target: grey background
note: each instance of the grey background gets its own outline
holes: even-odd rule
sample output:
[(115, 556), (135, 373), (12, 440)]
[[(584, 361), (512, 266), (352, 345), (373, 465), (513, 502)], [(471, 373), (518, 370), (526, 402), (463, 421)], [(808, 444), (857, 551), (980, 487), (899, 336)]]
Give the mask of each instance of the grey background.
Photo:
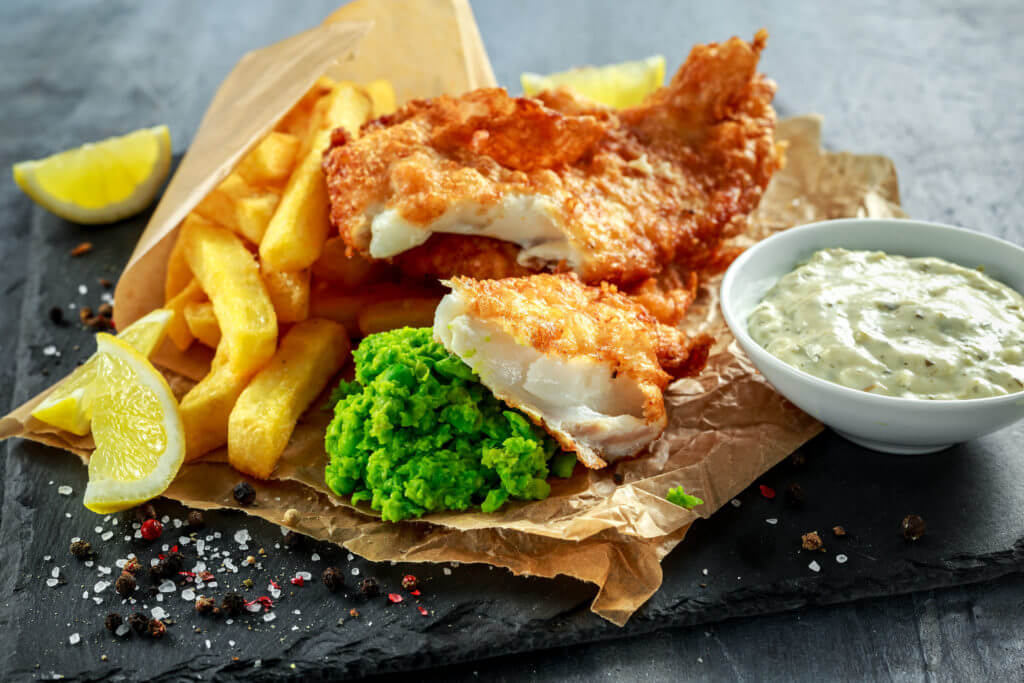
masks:
[[(1019, 2), (695, 3), (671, 2), (503, 2), (491, 0), (472, 3), (499, 82), (517, 91), (519, 73), (663, 54), (671, 68), (682, 61), (692, 43), (739, 35), (747, 37), (763, 25), (772, 33), (762, 69), (780, 83), (776, 104), (781, 115), (814, 111), (826, 115), (825, 138), (828, 147), (886, 154), (896, 161), (905, 208), (914, 217), (956, 223), (1024, 243), (1024, 211), (1019, 200), (1024, 154), (1024, 66), (1024, 4)], [(0, 5), (0, 166), (161, 121), (170, 125), (176, 154), (184, 151), (216, 86), (243, 52), (312, 26), (338, 4), (337, 0), (310, 2), (67, 2), (41, 3), (6, 0)], [(733, 679), (972, 679), (1021, 680), (1024, 676), (1024, 578), (1017, 574), (994, 583), (662, 632), (641, 638), (502, 658), (436, 672), (433, 677), (450, 680)], [(23, 317), (39, 312), (19, 309), (17, 293), (25, 279), (31, 205), (8, 178), (0, 183), (0, 290), (8, 303), (3, 331), (17, 338)], [(27, 369), (28, 355), (20, 352), (0, 369), (0, 403), (12, 405), (28, 397), (13, 394), (13, 376)]]

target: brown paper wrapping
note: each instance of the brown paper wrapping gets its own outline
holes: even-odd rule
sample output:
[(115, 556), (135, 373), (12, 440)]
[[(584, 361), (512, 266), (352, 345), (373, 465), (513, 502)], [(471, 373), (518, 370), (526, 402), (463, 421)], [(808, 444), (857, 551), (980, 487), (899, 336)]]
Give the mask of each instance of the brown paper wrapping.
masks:
[[(706, 370), (699, 377), (675, 382), (668, 390), (669, 427), (646, 456), (615, 466), (624, 481), (616, 485), (611, 468), (596, 472), (579, 468), (572, 479), (554, 481), (549, 499), (508, 505), (499, 514), (445, 513), (397, 524), (381, 522), (366, 506), (354, 507), (333, 495), (324, 484), (323, 434), (329, 415), (316, 405), (302, 419), (271, 481), (255, 482), (258, 504), (243, 511), (347, 548), (373, 561), (440, 562), (482, 562), (533, 576), (569, 575), (599, 587), (591, 609), (620, 626), (657, 590), (662, 580), (660, 560), (680, 542), (694, 519), (708, 516), (822, 428), (775, 392), (738, 348), (721, 317), (716, 301), (720, 276), (704, 282), (687, 325), (710, 332), (717, 340)], [(402, 4), (402, 12), (388, 12), (393, 6), (360, 1), (340, 9), (322, 26), (245, 56), (219, 89), (190, 148), (136, 248), (116, 290), (115, 307), (119, 328), (161, 304), (165, 264), (177, 224), (322, 72), (358, 81), (389, 77), (401, 97), (428, 96), (493, 84), (493, 74), (465, 0), (419, 0)], [(885, 157), (824, 152), (820, 145), (820, 118), (808, 115), (780, 122), (777, 138), (788, 142), (787, 167), (777, 174), (738, 244), (750, 243), (789, 226), (821, 219), (851, 216), (900, 216), (895, 169)], [(227, 464), (223, 449), (185, 466), (164, 495), (196, 508), (237, 507), (230, 489), (242, 477)], [(60, 432), (28, 416), (47, 391), (0, 420), (0, 438), (19, 436), (69, 450), (87, 460), (92, 440)], [(209, 356), (175, 354), (165, 346), (157, 358), (179, 396), (206, 369)], [(706, 502), (691, 512), (665, 501), (667, 489), (680, 485)], [(286, 525), (287, 510), (297, 511)]]

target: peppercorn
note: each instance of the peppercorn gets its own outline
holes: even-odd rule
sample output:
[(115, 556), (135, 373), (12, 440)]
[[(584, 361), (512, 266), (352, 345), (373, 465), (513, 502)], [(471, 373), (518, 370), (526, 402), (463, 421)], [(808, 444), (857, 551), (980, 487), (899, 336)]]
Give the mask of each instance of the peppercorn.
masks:
[(132, 629), (139, 635), (145, 634), (148, 626), (149, 618), (139, 612), (133, 612), (130, 616), (128, 622)]
[(324, 569), (321, 576), (321, 579), (325, 587), (331, 592), (336, 592), (344, 586), (343, 573), (337, 568), (332, 566)]
[(148, 570), (150, 580), (154, 583), (158, 583), (169, 576), (170, 573), (167, 564), (165, 560), (160, 560), (155, 564), (150, 566)]
[(247, 482), (243, 481), (237, 484), (233, 489), (233, 497), (241, 506), (249, 506), (254, 502), (256, 495), (255, 489)]
[(245, 600), (243, 596), (236, 592), (229, 592), (223, 597), (221, 605), (221, 610), (227, 615), (232, 617), (237, 616), (245, 609)]
[(797, 508), (802, 506), (806, 500), (806, 496), (801, 486), (796, 483), (792, 483), (787, 488), (785, 492), (785, 498), (787, 503), (792, 507)]
[(59, 307), (51, 307), (48, 315), (51, 322), (56, 325), (63, 327), (67, 325), (67, 322), (63, 314), (63, 310)]
[(138, 522), (142, 523), (149, 519), (154, 519), (157, 515), (155, 508), (150, 502), (137, 507), (134, 511), (136, 519)]
[(97, 311), (98, 315), (107, 318), (112, 318), (113, 314), (113, 307), (109, 302), (104, 302), (99, 305)]
[(142, 523), (140, 531), (142, 537), (148, 541), (153, 541), (160, 537), (163, 531), (163, 526), (161, 522), (156, 519), (148, 519)]
[(359, 586), (359, 590), (362, 595), (368, 598), (375, 597), (380, 594), (380, 589), (376, 580), (371, 577), (367, 577), (360, 582)]
[(149, 636), (156, 639), (162, 638), (166, 632), (166, 625), (160, 620), (155, 618), (148, 621), (147, 629)]
[(100, 277), (98, 281), (101, 286), (108, 289), (114, 285), (109, 279)]
[(199, 596), (195, 602), (195, 609), (199, 614), (206, 615), (213, 613), (216, 611), (215, 601), (211, 597), (203, 596)]
[(926, 524), (924, 520), (921, 516), (914, 514), (910, 514), (903, 519), (901, 525), (902, 536), (909, 541), (915, 541), (922, 537), (926, 530)]
[(123, 619), (121, 615), (117, 613), (110, 613), (105, 617), (104, 625), (107, 630), (114, 633), (123, 623)]
[(846, 536), (846, 531), (843, 526), (837, 525), (832, 528), (833, 534), (838, 537)]
[(70, 544), (69, 551), (76, 559), (83, 560), (88, 559), (91, 555), (91, 545), (88, 541), (82, 540), (78, 540)]
[(790, 462), (791, 466), (795, 469), (801, 469), (805, 467), (807, 462), (806, 457), (803, 453), (798, 451), (794, 453), (790, 456)]
[(285, 546), (292, 549), (298, 549), (303, 543), (304, 539), (303, 535), (293, 531), (288, 531), (283, 537), (282, 541)]
[(128, 573), (135, 574), (141, 569), (141, 565), (139, 561), (135, 558), (129, 558), (125, 563), (123, 567), (123, 571)]
[(134, 576), (128, 572), (122, 572), (115, 583), (115, 589), (118, 594), (125, 598), (129, 598), (136, 588), (136, 581)]
[(418, 580), (416, 576), (410, 574), (404, 576), (401, 583), (403, 588), (407, 590), (412, 590), (416, 588), (418, 584)]
[(192, 528), (196, 529), (201, 528), (205, 525), (204, 517), (202, 512), (198, 510), (191, 510), (188, 515), (188, 525)]
[(80, 322), (84, 324), (88, 324), (88, 321), (92, 320), (94, 316), (91, 307), (87, 306), (83, 306), (79, 308), (79, 314)]
[(823, 542), (818, 532), (813, 530), (812, 532), (806, 533), (801, 536), (802, 545), (803, 549), (812, 551), (823, 549)]
[(184, 556), (179, 552), (171, 552), (166, 557), (164, 561), (168, 574), (172, 577), (184, 570), (185, 563)]

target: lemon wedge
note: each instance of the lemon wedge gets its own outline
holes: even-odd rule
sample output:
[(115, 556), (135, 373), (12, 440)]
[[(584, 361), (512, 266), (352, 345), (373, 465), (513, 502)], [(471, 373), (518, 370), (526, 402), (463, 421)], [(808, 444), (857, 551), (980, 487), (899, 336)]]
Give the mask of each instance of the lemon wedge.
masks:
[(88, 224), (111, 223), (138, 213), (152, 202), (168, 173), (171, 160), (171, 141), (167, 126), (156, 126), (68, 150), (43, 159), (21, 162), (13, 165), (13, 174), (17, 185), (37, 203), (53, 213), (73, 222)]
[(96, 379), (93, 383), (93, 412), (91, 426), (96, 447), (90, 458), (88, 467), (89, 481), (84, 494), (84, 506), (97, 513), (105, 514), (133, 507), (162, 493), (170, 484), (185, 459), (185, 440), (183, 423), (177, 402), (166, 380), (148, 360), (123, 340), (105, 333), (97, 334)]
[(616, 108), (621, 108), (638, 105), (651, 93), (662, 86), (665, 72), (665, 58), (657, 54), (644, 60), (632, 61), (598, 67), (584, 67), (547, 75), (524, 73), (520, 76), (522, 87), (526, 96), (532, 96), (539, 92), (565, 86), (592, 100)]
[[(54, 389), (31, 413), (33, 417), (54, 426), (80, 436), (88, 435), (92, 418), (93, 384), (97, 377), (98, 357), (94, 354)], [(174, 311), (166, 309), (157, 309), (144, 316), (123, 330), (118, 337), (144, 357), (148, 357), (163, 339)]]

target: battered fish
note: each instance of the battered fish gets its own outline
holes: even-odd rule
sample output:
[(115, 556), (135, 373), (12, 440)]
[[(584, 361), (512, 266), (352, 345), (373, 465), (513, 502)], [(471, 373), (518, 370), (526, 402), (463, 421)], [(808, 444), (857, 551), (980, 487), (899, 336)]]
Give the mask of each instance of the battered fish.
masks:
[[(391, 259), (402, 254), (406, 270), (444, 275), (453, 272), (483, 277), (494, 272), (508, 273), (513, 264), (522, 270), (573, 270), (586, 282), (639, 283), (673, 262), (693, 271), (713, 260), (723, 234), (755, 208), (782, 156), (774, 141), (775, 113), (770, 105), (776, 85), (755, 71), (768, 34), (761, 30), (751, 44), (735, 37), (723, 43), (696, 46), (670, 83), (638, 107), (617, 111), (578, 98), (567, 91), (545, 92), (535, 99), (510, 97), (503, 89), (489, 89), (411, 102), (392, 115), (367, 123), (358, 140), (336, 130), (323, 163), (331, 204), (331, 220), (350, 247), (376, 258)], [(467, 247), (464, 239), (454, 238), (408, 253), (428, 240), (434, 232), (489, 239)]]
[(605, 282), (598, 286), (584, 285), (574, 273), (485, 280), (456, 277), (447, 283), (453, 290), (441, 300), (435, 315), (434, 335), (451, 352), (463, 359), (498, 398), (517, 408), (542, 425), (568, 450), (576, 451), (580, 461), (590, 468), (599, 468), (618, 459), (637, 454), (663, 432), (667, 422), (663, 392), (671, 379), (698, 373), (705, 364), (712, 339), (703, 336), (693, 340), (677, 329), (658, 322), (644, 307)]

